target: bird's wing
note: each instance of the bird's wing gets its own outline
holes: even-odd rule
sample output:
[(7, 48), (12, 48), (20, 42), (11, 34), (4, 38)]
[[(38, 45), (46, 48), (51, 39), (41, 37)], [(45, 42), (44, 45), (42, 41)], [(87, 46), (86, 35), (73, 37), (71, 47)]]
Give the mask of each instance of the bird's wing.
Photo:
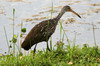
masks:
[(47, 28), (50, 28), (48, 27), (49, 23), (53, 20), (50, 19), (48, 20), (42, 21), (42, 22), (34, 26), (30, 31), (26, 37), (25, 40), (29, 41), (30, 40), (34, 41), (34, 43), (41, 41), (42, 41), (43, 37), (44, 39), (47, 34), (48, 30)]
[(23, 48), (28, 50), (29, 48), (35, 44), (36, 44), (43, 41), (47, 41), (52, 34), (54, 33), (55, 29), (53, 26), (54, 30), (53, 28), (52, 30), (52, 25), (53, 27), (52, 23), (50, 23), (54, 20), (49, 19), (51, 20), (47, 20), (43, 21), (40, 23), (34, 26), (30, 31), (23, 42), (22, 45)]

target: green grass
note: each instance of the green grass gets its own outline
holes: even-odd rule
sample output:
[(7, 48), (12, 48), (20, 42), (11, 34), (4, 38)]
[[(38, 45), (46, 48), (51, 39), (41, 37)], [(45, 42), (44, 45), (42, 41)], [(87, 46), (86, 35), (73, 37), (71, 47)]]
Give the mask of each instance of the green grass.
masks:
[(41, 51), (37, 51), (37, 52), (33, 57), (33, 53), (32, 52), (26, 56), (20, 55), (22, 56), (18, 55), (17, 56), (9, 55), (0, 57), (0, 65), (3, 66), (8, 66), (6, 65), (11, 66), (100, 66), (100, 48), (96, 47), (88, 47), (86, 43), (81, 49), (79, 46), (69, 47), (71, 46), (65, 46), (64, 43), (60, 42), (61, 43), (58, 43), (52, 51), (46, 51), (48, 50)]

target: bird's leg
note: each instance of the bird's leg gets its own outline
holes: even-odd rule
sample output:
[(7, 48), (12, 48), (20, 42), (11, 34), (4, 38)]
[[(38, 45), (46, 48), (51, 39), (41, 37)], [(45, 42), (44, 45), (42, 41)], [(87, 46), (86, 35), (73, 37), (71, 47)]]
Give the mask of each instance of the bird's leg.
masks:
[(34, 48), (34, 52), (35, 54), (36, 50), (37, 43)]
[(36, 44), (33, 51), (33, 58), (34, 58), (36, 50), (36, 48), (37, 44)]
[(48, 41), (46, 41), (47, 45), (47, 50), (51, 51), (50, 50), (49, 45), (48, 46)]

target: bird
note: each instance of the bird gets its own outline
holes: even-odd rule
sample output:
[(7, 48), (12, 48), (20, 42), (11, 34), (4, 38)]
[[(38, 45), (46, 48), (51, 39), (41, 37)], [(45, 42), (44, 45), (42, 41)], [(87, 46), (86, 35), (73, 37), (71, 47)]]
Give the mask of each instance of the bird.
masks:
[(34, 45), (35, 45), (34, 50), (35, 53), (37, 44), (44, 41), (47, 42), (47, 50), (51, 51), (50, 50), (48, 43), (49, 38), (50, 38), (55, 31), (56, 27), (58, 23), (58, 22), (65, 12), (71, 12), (78, 16), (80, 19), (81, 17), (81, 16), (73, 10), (72, 9), (70, 6), (67, 5), (63, 7), (60, 12), (57, 16), (51, 19), (45, 20), (35, 25), (30, 31), (25, 38), (21, 45), (21, 46), (24, 50), (28, 50)]

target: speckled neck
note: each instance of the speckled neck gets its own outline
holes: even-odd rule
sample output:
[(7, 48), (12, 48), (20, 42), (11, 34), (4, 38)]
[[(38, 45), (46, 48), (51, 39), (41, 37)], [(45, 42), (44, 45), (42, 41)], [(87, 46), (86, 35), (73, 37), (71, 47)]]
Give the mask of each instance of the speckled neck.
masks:
[(55, 19), (58, 21), (59, 21), (61, 17), (62, 17), (65, 12), (65, 11), (64, 7), (60, 12)]

